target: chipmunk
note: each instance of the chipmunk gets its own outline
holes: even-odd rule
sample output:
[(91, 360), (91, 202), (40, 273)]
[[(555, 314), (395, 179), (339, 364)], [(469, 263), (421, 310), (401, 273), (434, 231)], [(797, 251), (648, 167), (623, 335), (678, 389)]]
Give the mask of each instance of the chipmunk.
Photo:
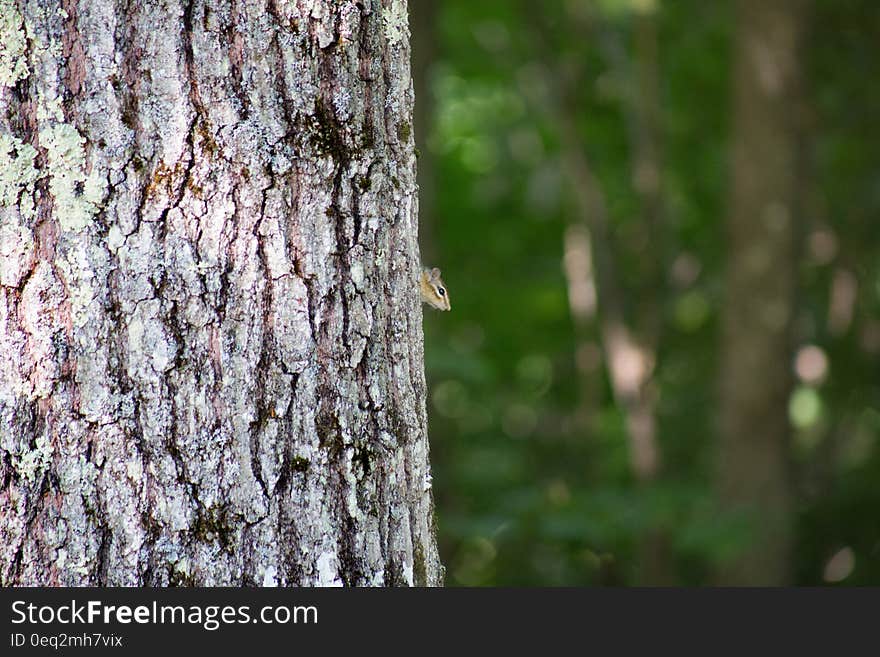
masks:
[(419, 282), (422, 301), (437, 309), (448, 312), (451, 308), (448, 291), (445, 286), (441, 278), (441, 271), (437, 268), (423, 269)]

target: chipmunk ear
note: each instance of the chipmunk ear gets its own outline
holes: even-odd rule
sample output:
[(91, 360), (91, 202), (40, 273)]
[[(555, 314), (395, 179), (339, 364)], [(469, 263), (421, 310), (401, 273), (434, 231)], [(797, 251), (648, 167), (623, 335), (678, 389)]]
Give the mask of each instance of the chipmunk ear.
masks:
[(433, 279), (439, 279), (441, 275), (441, 271), (440, 269), (435, 267), (431, 269), (430, 274)]

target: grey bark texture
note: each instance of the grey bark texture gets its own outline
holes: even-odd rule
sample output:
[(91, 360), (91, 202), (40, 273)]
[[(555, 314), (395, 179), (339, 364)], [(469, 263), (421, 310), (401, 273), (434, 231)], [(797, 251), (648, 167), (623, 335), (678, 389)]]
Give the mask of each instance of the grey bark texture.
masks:
[(719, 583), (733, 585), (780, 585), (789, 582), (793, 527), (793, 494), (788, 452), (789, 437), (788, 402), (791, 391), (792, 329), (796, 303), (798, 104), (800, 80), (799, 47), (806, 7), (806, 0), (738, 0), (733, 79), (734, 86), (730, 208), (727, 222), (728, 252), (720, 375), (720, 436), (719, 491), (724, 507), (745, 519), (751, 535), (748, 548), (720, 569)]
[(418, 276), (417, 207), (407, 4), (400, 0), (0, 0), (0, 374), (0, 585), (436, 585), (443, 582), (434, 533)]

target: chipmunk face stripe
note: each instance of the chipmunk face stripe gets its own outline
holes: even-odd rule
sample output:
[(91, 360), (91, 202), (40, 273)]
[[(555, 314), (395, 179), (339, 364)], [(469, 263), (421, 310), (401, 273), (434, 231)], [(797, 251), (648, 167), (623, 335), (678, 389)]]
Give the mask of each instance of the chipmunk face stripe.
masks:
[(419, 284), (421, 296), (423, 302), (437, 309), (448, 312), (451, 308), (448, 291), (441, 277), (441, 271), (437, 268), (426, 268), (421, 272)]

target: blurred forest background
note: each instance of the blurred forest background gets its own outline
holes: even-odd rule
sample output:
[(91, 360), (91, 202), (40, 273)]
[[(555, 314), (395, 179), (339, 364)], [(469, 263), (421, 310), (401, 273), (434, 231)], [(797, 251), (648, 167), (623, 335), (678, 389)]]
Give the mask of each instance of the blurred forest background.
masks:
[(424, 312), (432, 451), (439, 535), (449, 585), (880, 584), (880, 133), (880, 83), (880, 4), (874, 0), (547, 0), (410, 0), (424, 264), (441, 267), (451, 293), (452, 313)]

